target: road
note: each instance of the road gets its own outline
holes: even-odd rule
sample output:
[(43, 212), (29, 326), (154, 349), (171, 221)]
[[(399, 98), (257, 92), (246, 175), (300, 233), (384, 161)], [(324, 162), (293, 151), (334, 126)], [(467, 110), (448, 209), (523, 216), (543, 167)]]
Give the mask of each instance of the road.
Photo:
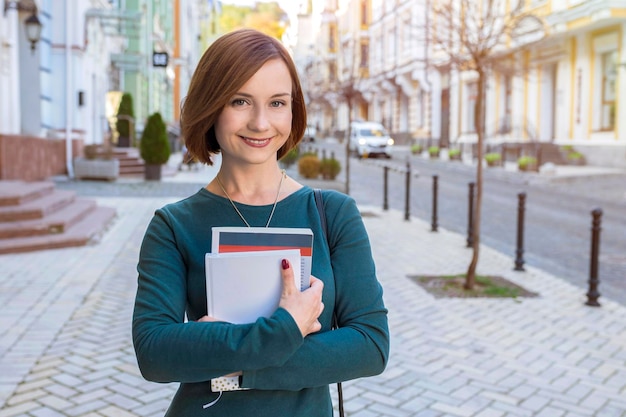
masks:
[[(581, 288), (581, 294), (586, 294), (590, 273), (592, 209), (602, 208), (599, 266), (600, 294), (626, 305), (626, 175), (594, 176), (565, 180), (548, 180), (535, 174), (512, 172), (499, 168), (487, 168), (485, 172), (484, 191), (481, 228), (481, 242), (513, 257), (516, 253), (518, 205), (518, 193), (526, 193), (524, 240), (524, 264), (543, 269)], [(406, 162), (411, 162), (410, 214), (430, 222), (432, 218), (433, 175), (438, 175), (438, 226), (455, 232), (467, 234), (469, 183), (475, 179), (475, 167), (458, 162), (432, 160), (412, 156), (406, 150), (395, 153), (393, 159), (350, 160), (350, 193), (360, 204), (383, 205), (383, 165), (389, 165), (388, 197), (389, 207), (405, 211)], [(342, 145), (325, 143), (326, 155), (332, 153), (346, 165)]]

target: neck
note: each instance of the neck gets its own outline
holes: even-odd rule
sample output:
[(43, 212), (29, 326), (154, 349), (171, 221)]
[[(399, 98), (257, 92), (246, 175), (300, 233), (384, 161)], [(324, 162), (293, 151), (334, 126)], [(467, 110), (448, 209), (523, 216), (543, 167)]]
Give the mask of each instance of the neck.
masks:
[(251, 170), (245, 171), (229, 169), (222, 166), (218, 172), (216, 180), (209, 184), (210, 190), (216, 191), (215, 185), (217, 185), (217, 193), (230, 198), (235, 201), (251, 205), (265, 205), (274, 203), (281, 181), (284, 181), (284, 172), (277, 165), (271, 169), (267, 169), (261, 173), (259, 170)]

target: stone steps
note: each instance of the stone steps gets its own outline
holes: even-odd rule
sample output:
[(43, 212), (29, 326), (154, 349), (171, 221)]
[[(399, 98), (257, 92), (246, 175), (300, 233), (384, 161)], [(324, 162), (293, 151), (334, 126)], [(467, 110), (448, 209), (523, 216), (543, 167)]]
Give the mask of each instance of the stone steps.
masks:
[(76, 197), (74, 191), (56, 190), (52, 182), (0, 181), (0, 254), (24, 252), (48, 249), (80, 246), (85, 245), (102, 233), (116, 214), (116, 209), (107, 207), (98, 207), (95, 201)]
[(135, 148), (115, 148), (113, 154), (114, 158), (118, 159), (120, 166), (120, 176), (133, 175), (144, 175), (145, 165), (144, 161), (140, 158), (139, 150)]

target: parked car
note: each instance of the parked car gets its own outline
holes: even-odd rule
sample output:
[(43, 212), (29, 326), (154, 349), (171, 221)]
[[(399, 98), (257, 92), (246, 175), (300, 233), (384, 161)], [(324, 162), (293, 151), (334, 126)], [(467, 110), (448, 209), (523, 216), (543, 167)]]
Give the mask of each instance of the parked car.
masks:
[(359, 157), (382, 156), (387, 158), (391, 158), (391, 148), (394, 144), (394, 140), (389, 135), (387, 131), (381, 123), (375, 122), (358, 122), (356, 121), (351, 123), (350, 146), (350, 151)]
[(305, 142), (315, 142), (315, 141), (317, 134), (317, 129), (315, 126), (311, 125), (307, 125), (304, 136), (302, 141)]

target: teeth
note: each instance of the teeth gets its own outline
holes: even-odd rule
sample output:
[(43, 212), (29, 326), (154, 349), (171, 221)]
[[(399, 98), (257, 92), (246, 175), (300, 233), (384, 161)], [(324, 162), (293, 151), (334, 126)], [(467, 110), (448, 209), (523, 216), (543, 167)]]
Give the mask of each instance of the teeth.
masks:
[(246, 138), (244, 139), (255, 144), (261, 144), (266, 142), (268, 140), (266, 139), (258, 139)]

